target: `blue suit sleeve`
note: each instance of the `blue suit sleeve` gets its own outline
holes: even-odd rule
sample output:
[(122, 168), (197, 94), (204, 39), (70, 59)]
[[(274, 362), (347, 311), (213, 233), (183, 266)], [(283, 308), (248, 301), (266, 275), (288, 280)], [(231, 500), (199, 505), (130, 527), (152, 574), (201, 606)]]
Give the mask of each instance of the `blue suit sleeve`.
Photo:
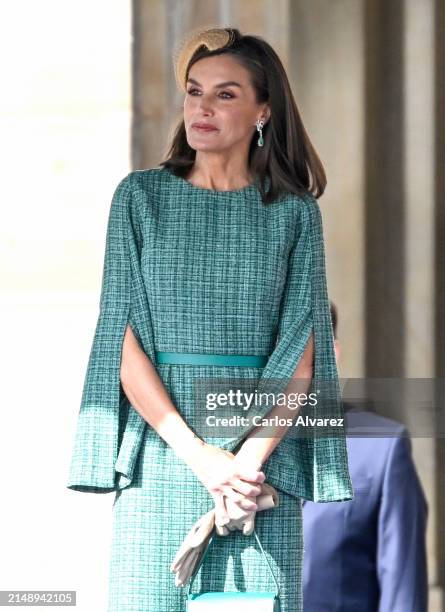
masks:
[(412, 460), (410, 438), (406, 437), (395, 437), (384, 477), (378, 523), (377, 569), (381, 593), (380, 598), (379, 612), (427, 612), (427, 602), (428, 592), (425, 542), (427, 517), (427, 503)]

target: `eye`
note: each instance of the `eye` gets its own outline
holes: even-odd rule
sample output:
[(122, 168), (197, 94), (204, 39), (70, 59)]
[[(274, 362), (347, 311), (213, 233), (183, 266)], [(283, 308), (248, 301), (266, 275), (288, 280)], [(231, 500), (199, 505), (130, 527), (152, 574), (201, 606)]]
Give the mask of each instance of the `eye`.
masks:
[[(224, 91), (219, 94), (220, 95), (224, 95), (222, 94), (228, 95), (228, 98), (222, 98), (225, 99), (229, 99), (234, 98), (233, 94), (229, 93), (231, 92)], [(199, 90), (195, 88), (191, 88), (186, 92), (190, 95), (194, 95), (194, 92), (199, 92)]]

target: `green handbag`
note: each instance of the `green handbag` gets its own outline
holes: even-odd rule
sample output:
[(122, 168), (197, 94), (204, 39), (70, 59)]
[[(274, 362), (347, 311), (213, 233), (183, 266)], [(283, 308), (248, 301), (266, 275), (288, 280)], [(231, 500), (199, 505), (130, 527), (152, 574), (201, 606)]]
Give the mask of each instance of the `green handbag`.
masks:
[(276, 588), (275, 592), (263, 592), (259, 591), (241, 592), (221, 592), (191, 593), (192, 584), (207, 553), (215, 534), (212, 535), (207, 547), (194, 573), (191, 578), (188, 588), (187, 601), (187, 612), (227, 612), (228, 608), (232, 612), (280, 612), (279, 590), (279, 586), (270, 564), (265, 554), (258, 536), (254, 528), (253, 532), (273, 578)]

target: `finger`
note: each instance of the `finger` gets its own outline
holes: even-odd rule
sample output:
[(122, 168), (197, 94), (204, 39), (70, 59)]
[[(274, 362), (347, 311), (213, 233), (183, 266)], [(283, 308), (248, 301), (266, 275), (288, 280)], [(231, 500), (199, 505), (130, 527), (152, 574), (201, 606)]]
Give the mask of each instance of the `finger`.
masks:
[[(228, 515), (232, 518), (238, 518), (237, 513), (256, 510), (257, 508), (257, 503), (255, 495), (250, 497), (242, 494), (236, 491), (232, 487), (228, 486), (224, 488), (224, 494), (226, 502), (226, 507)], [(235, 515), (229, 510), (229, 505), (235, 511)]]
[(186, 537), (177, 551), (172, 562), (171, 566), (174, 567), (178, 566), (190, 553), (195, 548), (190, 544), (191, 534), (189, 533)]
[(234, 490), (240, 492), (243, 496), (250, 497), (255, 497), (261, 493), (261, 486), (250, 483), (245, 481), (235, 476), (231, 480), (230, 485)]
[(245, 510), (248, 511), (255, 511), (258, 509), (258, 505), (256, 501), (256, 500), (253, 499), (248, 497), (244, 497), (238, 504)]
[(237, 464), (235, 459), (234, 464), (235, 462), (236, 475), (244, 480), (249, 481), (255, 483), (263, 483), (266, 477), (263, 471), (257, 470), (241, 463)]
[(193, 553), (194, 549), (189, 548), (188, 550), (184, 552), (181, 556), (176, 555), (170, 566), (170, 570), (173, 572), (177, 572), (189, 558)]
[(261, 484), (261, 493), (257, 500), (258, 506), (260, 503), (260, 498), (263, 498), (261, 502), (263, 506), (262, 510), (263, 509), (268, 509), (273, 507), (277, 507), (279, 504), (279, 496), (277, 490), (272, 486), (265, 482)]
[(255, 510), (242, 508), (239, 503), (233, 502), (227, 498), (226, 501), (226, 506), (229, 516), (231, 520), (239, 520), (244, 521), (250, 513)]
[(209, 535), (214, 528), (215, 520), (215, 510), (213, 509), (201, 517), (199, 527), (195, 532), (189, 542), (190, 546), (196, 547), (200, 545)]
[(182, 586), (186, 584), (191, 575), (196, 571), (197, 567), (200, 563), (210, 542), (211, 536), (210, 534), (203, 543), (196, 548), (192, 552), (184, 564), (182, 564), (177, 574), (178, 579), (182, 584)]
[(260, 494), (256, 499), (257, 507), (257, 511), (267, 510), (276, 507), (278, 504), (278, 496), (276, 495), (264, 494)]
[(215, 525), (221, 526), (229, 522), (230, 518), (228, 514), (225, 502), (224, 496), (223, 494), (213, 495), (213, 497), (215, 504)]
[(215, 525), (216, 530), (217, 534), (221, 536), (225, 536), (228, 535), (229, 531), (225, 525)]
[(198, 551), (194, 551), (194, 552), (180, 568), (175, 577), (175, 582), (176, 586), (184, 586), (192, 574), (201, 556)]
[(199, 518), (189, 531), (178, 549), (172, 562), (172, 567), (177, 567), (189, 553), (191, 549), (195, 548), (203, 542), (213, 529), (214, 523), (214, 508)]
[(254, 527), (255, 515), (253, 512), (252, 514), (245, 522), (243, 528), (243, 534), (246, 535), (250, 535), (253, 533)]

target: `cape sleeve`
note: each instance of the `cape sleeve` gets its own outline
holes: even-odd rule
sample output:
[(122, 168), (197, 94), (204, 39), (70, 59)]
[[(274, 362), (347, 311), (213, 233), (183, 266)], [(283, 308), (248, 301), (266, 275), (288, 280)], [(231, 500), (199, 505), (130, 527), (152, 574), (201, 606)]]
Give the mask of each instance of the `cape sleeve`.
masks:
[[(316, 423), (321, 418), (336, 419), (337, 426), (292, 426), (263, 466), (268, 481), (284, 490), (313, 501), (340, 501), (352, 499), (353, 495), (348, 464), (343, 411), (334, 348), (334, 340), (327, 286), (322, 216), (317, 200), (311, 194), (300, 198), (299, 216), (293, 245), (289, 254), (286, 281), (281, 302), (276, 345), (256, 384), (258, 393), (283, 393), (291, 380), (311, 335), (314, 339), (314, 354), (313, 375), (307, 394), (319, 390), (316, 406), (304, 406), (299, 413), (302, 418), (309, 417)], [(236, 447), (253, 427), (249, 425), (238, 438), (227, 441), (223, 446), (231, 450)], [(264, 416), (274, 407), (265, 403), (255, 411), (255, 415)]]
[(140, 268), (140, 259), (142, 246), (141, 217), (135, 192), (134, 173), (129, 173), (117, 186), (113, 195), (108, 219), (99, 312), (87, 367), (70, 466), (67, 488), (83, 492), (104, 493), (128, 486), (131, 481), (138, 453), (147, 423), (130, 404), (122, 388), (120, 374), (122, 343), (128, 323), (145, 352), (154, 362), (154, 344), (146, 294)]
[(261, 375), (260, 384), (266, 385), (266, 380), (278, 388), (285, 388), (295, 371), (311, 334), (314, 336), (314, 365), (313, 380), (317, 382), (330, 381), (338, 384), (338, 376), (333, 341), (334, 340), (327, 286), (322, 218), (320, 208), (315, 198), (308, 197), (303, 200), (300, 213), (297, 236), (290, 252), (286, 284), (281, 304), (277, 343)]

